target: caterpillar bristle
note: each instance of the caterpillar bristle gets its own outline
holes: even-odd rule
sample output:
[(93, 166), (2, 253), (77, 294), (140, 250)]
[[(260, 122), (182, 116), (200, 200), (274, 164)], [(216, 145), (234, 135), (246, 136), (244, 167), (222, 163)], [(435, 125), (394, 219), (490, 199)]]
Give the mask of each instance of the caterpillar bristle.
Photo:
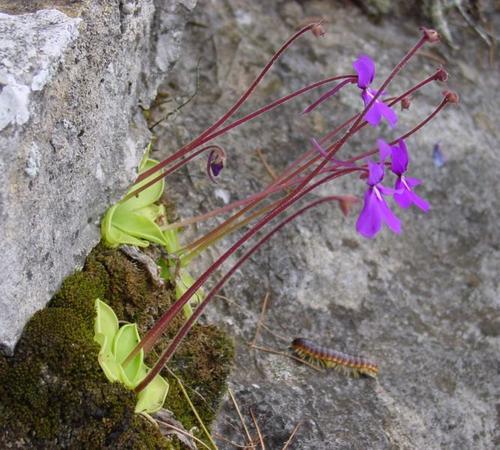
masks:
[(377, 364), (364, 358), (350, 355), (325, 347), (319, 345), (307, 339), (301, 338), (297, 338), (292, 341), (291, 347), (296, 356), (308, 362), (321, 367), (332, 368), (345, 374), (349, 374), (355, 378), (362, 376), (366, 376), (376, 378), (378, 374), (379, 369)]

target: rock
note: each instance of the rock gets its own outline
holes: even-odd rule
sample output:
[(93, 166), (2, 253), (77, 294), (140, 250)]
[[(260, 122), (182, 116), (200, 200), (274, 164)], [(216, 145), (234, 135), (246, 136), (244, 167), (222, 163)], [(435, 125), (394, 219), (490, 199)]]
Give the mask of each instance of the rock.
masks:
[[(5, 0), (0, 4), (0, 56), (0, 234), (3, 240), (0, 267), (2, 278), (0, 285), (0, 345), (7, 353), (11, 353), (27, 319), (46, 304), (64, 277), (81, 264), (89, 251), (99, 240), (99, 220), (106, 208), (123, 194), (135, 176), (135, 169), (151, 136), (138, 107), (148, 108), (156, 93), (158, 83), (172, 67), (179, 55), (183, 29), (196, 0), (160, 1), (105, 1), (10, 2)], [(54, 4), (58, 9), (40, 9)]]
[[(253, 411), (269, 449), (281, 449), (296, 425), (301, 423), (289, 450), (362, 448), (379, 449), (498, 448), (500, 440), (498, 430), (500, 289), (498, 271), (500, 266), (499, 139), (497, 128), (484, 125), (495, 120), (500, 100), (498, 71), (488, 63), (488, 49), (469, 28), (461, 37), (457, 27), (458, 54), (443, 45), (426, 47), (389, 88), (390, 96), (435, 71), (437, 54), (448, 61), (449, 85), (430, 85), (414, 96), (410, 110), (401, 113), (397, 130), (376, 130), (389, 139), (419, 123), (439, 103), (442, 90), (449, 86), (460, 93), (461, 103), (444, 111), (420, 133), (409, 139), (411, 175), (424, 180), (417, 192), (430, 201), (432, 210), (426, 215), (414, 209), (396, 211), (405, 224), (401, 237), (385, 231), (370, 242), (356, 234), (354, 226), (359, 207), (345, 220), (337, 208), (322, 205), (286, 227), (246, 263), (227, 285), (224, 294), (229, 300), (218, 298), (207, 309), (208, 320), (216, 320), (238, 339), (236, 363), (230, 382), (251, 435), (257, 436), (249, 410)], [(204, 59), (200, 60), (200, 87), (194, 100), (158, 128), (158, 148), (178, 147), (204, 129), (232, 105), (266, 61), (305, 18), (324, 16), (327, 34), (319, 40), (307, 35), (283, 56), (264, 80), (282, 80), (277, 92), (259, 88), (240, 114), (248, 113), (274, 99), (325, 77), (352, 72), (351, 62), (362, 52), (373, 56), (377, 63), (376, 87), (419, 37), (418, 23), (409, 16), (386, 19), (377, 27), (355, 8), (323, 0), (300, 2), (300, 8), (286, 6), (289, 2), (217, 0), (208, 7), (199, 9), (185, 38), (188, 45), (164, 87), (173, 97), (186, 98), (194, 91), (198, 55), (203, 48)], [(301, 153), (311, 137), (316, 137), (360, 109), (359, 91), (351, 86), (317, 109), (325, 123), (302, 116), (300, 111), (319, 97), (319, 92), (285, 106), (214, 141), (227, 151), (226, 166), (215, 185), (207, 181), (204, 157), (168, 179), (169, 193), (175, 195), (180, 216), (185, 219), (222, 205), (216, 190), (225, 189), (234, 201), (254, 192), (271, 180), (254, 150), (259, 148), (276, 172)], [(337, 350), (364, 355), (381, 364), (379, 380), (353, 379), (331, 371), (320, 373), (287, 358), (250, 349), (265, 292), (271, 293), (265, 324), (285, 341), (262, 328), (257, 344), (285, 352), (294, 337), (306, 337)], [(215, 425), (215, 433), (243, 446), (245, 434), (229, 397)], [(363, 195), (365, 184), (356, 177), (335, 182), (318, 192)], [(377, 136), (366, 129), (341, 155), (370, 148)], [(439, 140), (447, 163), (439, 168), (433, 164), (432, 149)], [(219, 253), (227, 249), (234, 236), (214, 246)], [(198, 226), (196, 236), (215, 225), (213, 221)], [(492, 29), (498, 29), (500, 16), (490, 15)], [(467, 76), (461, 70), (463, 62), (476, 69)]]

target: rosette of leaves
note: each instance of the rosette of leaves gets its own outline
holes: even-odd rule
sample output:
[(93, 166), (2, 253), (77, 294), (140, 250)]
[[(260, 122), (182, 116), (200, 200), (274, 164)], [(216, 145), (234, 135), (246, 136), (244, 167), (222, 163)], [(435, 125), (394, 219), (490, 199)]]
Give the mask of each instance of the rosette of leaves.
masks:
[[(142, 380), (150, 370), (144, 363), (144, 355), (142, 350), (126, 367), (122, 365), (127, 356), (140, 341), (139, 335), (136, 324), (130, 323), (125, 324), (120, 327), (116, 314), (111, 307), (97, 298), (95, 302), (96, 314), (94, 329), (94, 339), (101, 347), (98, 358), (100, 365), (109, 381), (122, 383), (128, 389), (133, 390)], [(149, 385), (138, 394), (135, 413), (153, 413), (159, 411), (163, 405), (169, 389), (169, 383), (158, 374)]]
[[(101, 223), (101, 233), (104, 243), (111, 248), (115, 248), (123, 244), (127, 244), (145, 248), (152, 242), (165, 246), (168, 252), (173, 252), (173, 246), (170, 240), (172, 233), (165, 234), (158, 224), (166, 215), (165, 206), (156, 202), (161, 198), (166, 182), (162, 179), (135, 196), (119, 202), (108, 209)], [(149, 145), (138, 169), (141, 173), (157, 165), (159, 161), (149, 158), (150, 147)], [(128, 193), (140, 187), (148, 182), (150, 177), (131, 187)]]
[[(162, 179), (137, 195), (121, 201), (109, 208), (101, 223), (101, 235), (106, 246), (113, 248), (126, 244), (141, 247), (147, 247), (151, 243), (161, 244), (166, 249), (169, 255), (175, 255), (180, 248), (178, 233), (175, 229), (162, 230), (160, 224), (166, 216), (165, 206), (158, 203), (163, 193), (166, 182)], [(160, 260), (159, 264), (162, 269), (161, 276), (167, 281), (171, 281), (175, 284), (176, 298), (180, 298), (194, 282), (193, 278), (185, 267), (182, 258), (178, 259), (172, 257), (168, 261)], [(138, 169), (139, 174), (157, 165), (159, 161), (149, 158), (151, 145), (149, 145)], [(188, 304), (184, 308), (184, 313), (187, 318), (192, 314), (192, 307), (200, 303), (204, 297), (203, 289), (199, 289)], [(147, 178), (131, 188), (128, 193), (137, 190), (152, 178)]]

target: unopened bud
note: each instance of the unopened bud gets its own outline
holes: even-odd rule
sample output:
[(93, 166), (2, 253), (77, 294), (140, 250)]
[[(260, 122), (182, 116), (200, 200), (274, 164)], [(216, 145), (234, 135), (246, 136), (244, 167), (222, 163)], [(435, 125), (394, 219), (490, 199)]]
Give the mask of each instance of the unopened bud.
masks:
[(455, 104), (459, 103), (459, 97), (457, 93), (453, 91), (444, 91), (443, 94), (446, 101), (446, 102)]
[(435, 78), (436, 80), (444, 82), (448, 80), (448, 73), (443, 68), (439, 68), (436, 72), (435, 74)]
[(348, 195), (346, 196), (341, 196), (339, 199), (339, 205), (344, 216), (348, 216), (349, 213), (353, 205), (359, 202), (359, 198), (352, 196)]
[(421, 27), (421, 31), (422, 31), (424, 36), (428, 42), (432, 43), (439, 42), (440, 40), (440, 36), (438, 32), (436, 30), (423, 27)]
[(411, 102), (411, 97), (409, 96), (405, 96), (401, 101), (401, 110), (405, 110), (410, 108)]
[(322, 22), (319, 22), (314, 24), (313, 25), (311, 29), (311, 30), (314, 36), (318, 38), (323, 36), (327, 33), (322, 25)]
[(224, 167), (226, 159), (226, 154), (223, 148), (217, 145), (211, 145), (213, 146), (206, 147), (205, 150), (212, 149), (208, 157), (207, 164), (207, 174), (211, 181), (216, 182), (214, 178), (218, 176)]

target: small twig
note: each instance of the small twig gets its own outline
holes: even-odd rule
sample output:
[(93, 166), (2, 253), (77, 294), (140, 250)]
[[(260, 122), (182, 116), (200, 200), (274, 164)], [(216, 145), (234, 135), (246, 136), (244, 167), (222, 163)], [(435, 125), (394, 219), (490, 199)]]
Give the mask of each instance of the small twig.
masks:
[(189, 98), (172, 111), (168, 113), (162, 118), (160, 119), (152, 125), (149, 129), (151, 132), (158, 125), (165, 120), (166, 120), (172, 115), (176, 113), (193, 100), (196, 95), (197, 95), (199, 87), (199, 66), (201, 59), (202, 58), (200, 58), (197, 63), (196, 70), (196, 81), (195, 90), (192, 95), (188, 97)]
[(215, 450), (219, 449), (218, 448), (211, 436), (204, 423), (199, 415), (190, 398), (188, 395), (186, 390), (182, 382), (179, 377), (172, 372), (167, 366), (166, 368), (172, 377), (173, 376), (176, 380), (184, 396), (203, 431)]
[[(212, 413), (216, 413), (215, 409), (212, 408), (208, 402), (209, 401), (195, 389), (194, 389), (190, 386), (183, 386), (188, 388), (192, 393), (196, 395), (205, 403), (205, 407), (209, 409)], [(167, 366), (165, 366), (165, 370), (171, 374), (174, 378), (178, 378), (178, 374), (177, 376), (174, 371)], [(155, 359), (158, 359), (158, 354), (155, 353)], [(154, 352), (154, 350), (151, 351)]]
[(294, 428), (289, 438), (284, 445), (282, 449), (282, 450), (286, 450), (292, 441), (295, 435), (302, 423), (300, 420)]
[(251, 344), (252, 346), (256, 343), (260, 330), (263, 321), (267, 308), (267, 306), (270, 295), (269, 291), (267, 291), (263, 300), (262, 308), (261, 311), (259, 319), (257, 323), (254, 338)]
[(263, 323), (262, 322), (261, 327), (280, 340), (281, 340), (288, 343), (292, 340), (291, 339), (283, 336), (275, 332), (267, 325)]
[(488, 53), (488, 57), (490, 65), (491, 66), (493, 66), (495, 61), (496, 47), (497, 38), (492, 34), (492, 27), (491, 23), (486, 23), (485, 28), (488, 33), (492, 38), (492, 44), (489, 48)]
[(320, 372), (324, 372), (324, 370), (300, 358), (293, 355), (288, 354), (288, 353), (260, 346), (247, 344), (250, 348), (252, 348), (265, 352), (278, 355), (285, 356), (308, 366)]
[(260, 428), (257, 422), (256, 418), (252, 409), (250, 409), (250, 413), (259, 438), (259, 440), (261, 447), (262, 450), (266, 450), (262, 434), (261, 433)]
[(256, 152), (264, 167), (267, 172), (274, 182), (275, 181), (279, 178), (274, 170), (269, 164), (265, 158), (260, 148), (256, 148)]
[[(238, 308), (246, 317), (251, 317), (255, 315), (246, 309), (244, 308), (235, 301), (226, 296), (220, 294), (216, 294), (216, 297), (220, 298), (226, 301), (232, 305)], [(291, 339), (283, 336), (275, 332), (267, 325), (263, 323), (261, 323), (261, 328), (263, 328), (271, 334), (284, 342), (289, 342), (292, 340)]]
[(217, 439), (232, 445), (237, 448), (248, 449), (248, 444), (243, 444), (245, 445), (238, 444), (216, 433), (214, 433), (214, 437)]
[(469, 16), (460, 3), (461, 2), (455, 1), (455, 6), (466, 22), (479, 36), (487, 45), (488, 47), (492, 47), (492, 43), (489, 37), (484, 30), (480, 29), (474, 22), (470, 16)]
[(233, 394), (231, 389), (229, 388), (228, 387), (228, 392), (231, 398), (236, 410), (247, 437), (248, 439), (248, 443), (252, 445), (253, 441), (251, 437), (247, 427), (243, 419), (241, 412)]
[(432, 52), (424, 50), (420, 50), (418, 54), (416, 55), (418, 56), (430, 59), (435, 61), (439, 64), (443, 66), (447, 63), (447, 60), (440, 56), (439, 56)]
[(177, 432), (190, 438), (197, 442), (207, 449), (212, 450), (210, 447), (201, 440), (192, 434), (173, 425), (167, 422), (161, 420), (155, 419), (157, 420), (165, 426), (170, 428)]

